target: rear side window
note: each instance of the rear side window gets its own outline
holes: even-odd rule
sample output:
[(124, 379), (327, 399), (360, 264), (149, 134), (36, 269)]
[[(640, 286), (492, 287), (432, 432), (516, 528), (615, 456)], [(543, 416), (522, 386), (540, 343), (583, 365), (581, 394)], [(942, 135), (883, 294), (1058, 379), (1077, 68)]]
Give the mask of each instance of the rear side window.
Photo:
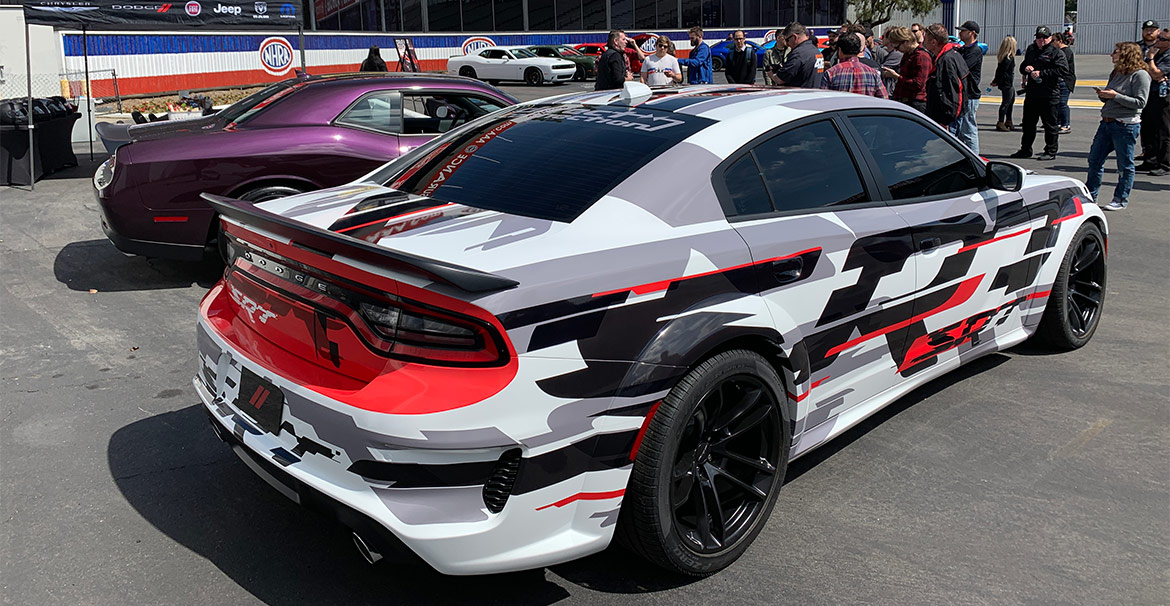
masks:
[(893, 199), (898, 200), (957, 193), (979, 187), (981, 181), (972, 161), (947, 140), (916, 121), (894, 116), (851, 116), (850, 120), (873, 157), (889, 189)]
[[(512, 214), (568, 222), (573, 220), (619, 183), (660, 154), (713, 122), (705, 118), (639, 109), (560, 105), (509, 107), (472, 124), (470, 128), (455, 130), (393, 163), (372, 177), (390, 187), (441, 201)], [(565, 156), (566, 149), (575, 157), (594, 158), (588, 164), (573, 165), (554, 161)]]
[(777, 211), (796, 211), (866, 201), (865, 191), (852, 159), (836, 129), (828, 120), (802, 126), (783, 133), (760, 144), (753, 151)]
[(733, 204), (737, 215), (748, 215), (771, 212), (773, 211), (772, 203), (756, 164), (751, 153), (745, 155), (729, 167), (724, 174), (724, 182)]
[(402, 96), (396, 91), (380, 91), (364, 96), (342, 113), (335, 121), (339, 124), (353, 126), (389, 134), (401, 133), (403, 129), (403, 119)]
[[(788, 130), (757, 145), (728, 168), (723, 175), (724, 186), (731, 199), (735, 215), (747, 215), (775, 211), (801, 211), (867, 201), (868, 197), (851, 156), (832, 121), (826, 120)], [(728, 215), (733, 209), (727, 208)]]

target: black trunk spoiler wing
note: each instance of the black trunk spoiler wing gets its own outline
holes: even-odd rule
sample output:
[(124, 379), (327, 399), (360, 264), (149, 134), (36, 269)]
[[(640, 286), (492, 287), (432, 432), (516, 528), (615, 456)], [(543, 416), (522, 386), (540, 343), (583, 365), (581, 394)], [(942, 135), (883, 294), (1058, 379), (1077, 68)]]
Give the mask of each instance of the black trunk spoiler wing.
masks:
[(393, 250), (287, 218), (256, 207), (250, 202), (205, 193), (200, 196), (218, 213), (245, 225), (257, 227), (286, 238), (298, 245), (320, 252), (353, 258), (370, 264), (424, 276), (472, 293), (478, 293), (509, 289), (518, 285), (517, 281), (491, 273)]

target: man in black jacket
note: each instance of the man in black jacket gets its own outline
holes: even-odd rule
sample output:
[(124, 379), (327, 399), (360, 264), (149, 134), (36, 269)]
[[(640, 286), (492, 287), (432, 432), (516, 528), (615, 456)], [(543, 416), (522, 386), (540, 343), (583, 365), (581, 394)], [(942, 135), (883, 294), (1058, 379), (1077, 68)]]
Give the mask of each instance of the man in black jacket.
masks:
[(1053, 160), (1058, 150), (1058, 139), (1057, 110), (1059, 103), (1059, 83), (1064, 80), (1068, 72), (1067, 62), (1063, 52), (1051, 44), (1052, 34), (1047, 26), (1039, 26), (1036, 30), (1034, 43), (1027, 48), (1020, 70), (1024, 78), (1026, 93), (1023, 110), (1021, 147), (1011, 158), (1028, 158), (1032, 156), (1032, 148), (1036, 135), (1036, 123), (1039, 119), (1043, 123), (1045, 141), (1044, 152), (1036, 160)]
[(958, 51), (959, 45), (950, 43), (946, 28), (941, 24), (936, 23), (928, 27), (924, 36), (924, 46), (933, 57), (933, 67), (926, 83), (926, 115), (946, 128), (960, 116), (965, 96), (964, 84), (968, 76), (968, 69), (966, 61)]
[(757, 60), (755, 48), (746, 45), (746, 33), (742, 30), (736, 30), (733, 34), (733, 44), (725, 68), (725, 76), (728, 83), (737, 84), (754, 84), (756, 78)]
[(777, 85), (819, 89), (824, 68), (824, 60), (815, 42), (809, 37), (807, 27), (797, 22), (791, 22), (783, 31), (777, 42), (784, 41), (791, 50), (785, 62), (775, 70), (773, 80)]
[(979, 155), (979, 143), (976, 116), (981, 97), (980, 84), (983, 56), (983, 51), (978, 44), (979, 24), (969, 19), (959, 27), (959, 37), (963, 45), (958, 51), (963, 57), (970, 72), (964, 84), (964, 103), (958, 119), (952, 123), (949, 130), (975, 154)]
[(595, 90), (622, 89), (626, 80), (632, 80), (633, 76), (628, 66), (624, 51), (628, 38), (624, 30), (614, 30), (609, 33), (606, 51), (598, 58), (595, 71), (596, 75)]

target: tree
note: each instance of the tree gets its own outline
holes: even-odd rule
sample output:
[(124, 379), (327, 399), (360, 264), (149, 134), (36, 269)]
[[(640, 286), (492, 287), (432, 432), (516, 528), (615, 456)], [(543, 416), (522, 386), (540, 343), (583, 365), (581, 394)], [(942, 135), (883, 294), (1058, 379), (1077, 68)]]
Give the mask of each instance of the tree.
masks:
[(924, 16), (941, 4), (940, 0), (848, 0), (848, 4), (854, 8), (856, 21), (871, 28), (890, 21), (892, 13), (896, 10), (901, 11), (909, 11), (915, 16)]

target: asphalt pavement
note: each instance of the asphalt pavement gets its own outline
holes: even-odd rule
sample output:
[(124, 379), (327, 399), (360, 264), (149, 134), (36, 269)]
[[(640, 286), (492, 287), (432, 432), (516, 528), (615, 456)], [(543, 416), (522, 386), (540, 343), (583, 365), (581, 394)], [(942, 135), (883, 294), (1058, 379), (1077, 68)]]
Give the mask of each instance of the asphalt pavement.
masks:
[[(190, 382), (197, 368), (194, 332), (197, 303), (221, 272), (219, 266), (124, 257), (103, 236), (89, 181), (102, 156), (39, 182), (34, 190), (0, 187), (0, 581), (4, 604), (404, 604), (483, 603), (532, 604), (1166, 604), (1170, 591), (1170, 365), (1167, 302), (1170, 297), (1170, 179), (1139, 175), (1127, 210), (1110, 214), (1109, 269), (1104, 317), (1093, 341), (1080, 351), (1056, 354), (1025, 345), (986, 357), (925, 386), (790, 467), (777, 507), (756, 544), (730, 569), (700, 581), (668, 575), (617, 549), (551, 568), (489, 577), (444, 577), (420, 565), (365, 565), (345, 531), (288, 501), (251, 472), (212, 434)], [(1024, 168), (1083, 179), (1098, 110), (1078, 107), (1055, 162), (1021, 161)], [(1019, 133), (994, 132), (995, 105), (979, 109), (983, 156), (1003, 159), (1018, 147)], [(521, 99), (593, 88), (591, 84), (503, 87)], [(1105, 79), (1109, 67), (1104, 58), (1078, 58), (1081, 79)], [(1110, 161), (1103, 190), (1110, 193), (1117, 178)], [(604, 158), (577, 159), (579, 170)], [(1073, 96), (1091, 102), (1091, 90)]]

